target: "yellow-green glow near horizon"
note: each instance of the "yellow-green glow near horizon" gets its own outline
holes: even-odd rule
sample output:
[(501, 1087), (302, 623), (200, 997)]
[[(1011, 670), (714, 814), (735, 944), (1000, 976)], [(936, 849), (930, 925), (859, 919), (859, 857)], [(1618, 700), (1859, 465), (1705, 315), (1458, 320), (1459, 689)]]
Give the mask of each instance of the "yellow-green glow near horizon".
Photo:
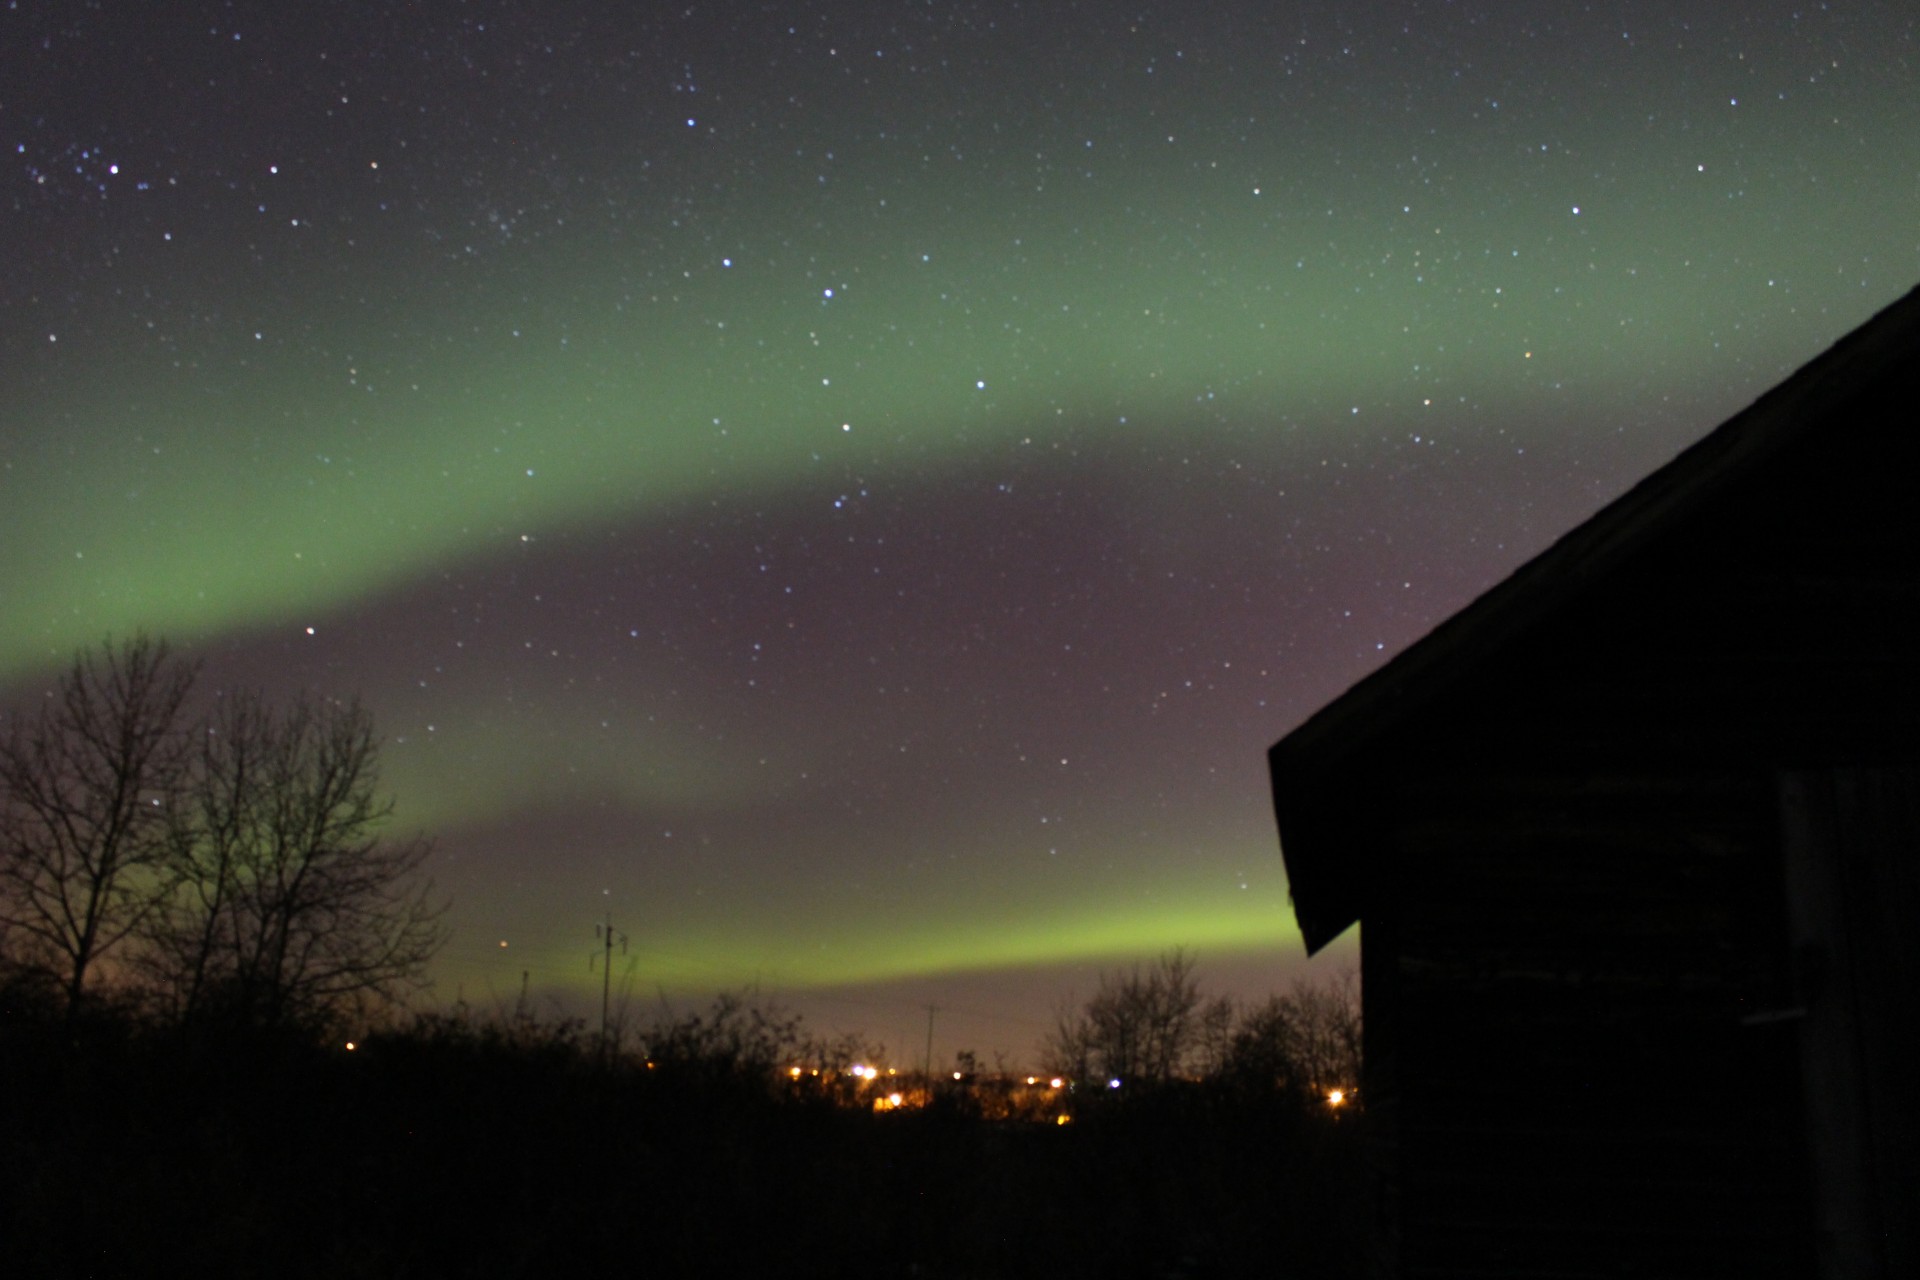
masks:
[(287, 14), (241, 30), (225, 11), (89, 14), (6, 46), (0, 193), (12, 218), (0, 307), (0, 707), (27, 703), (75, 647), (144, 627), (203, 662), (204, 681), (363, 697), (384, 729), (398, 825), (437, 837), (436, 876), (458, 899), (441, 982), (584, 989), (590, 925), (612, 913), (655, 984), (847, 985), (1100, 960), (1177, 946), (1284, 957), (1296, 952), (1259, 753), (1346, 685), (1920, 278), (1920, 115), (1912, 14), (1888, 2), (1806, 13), (1772, 2), (1689, 22), (1635, 3), (1520, 19), (1382, 0), (1345, 8), (1150, 5), (1129, 15), (897, 4), (642, 15), (582, 3), (306, 28)]
[[(1300, 946), (1298, 932), (1269, 895), (1247, 902), (1239, 912), (1225, 915), (1209, 897), (1196, 894), (1191, 902), (1152, 900), (1126, 912), (1096, 901), (1060, 913), (986, 923), (947, 922), (929, 938), (905, 943), (868, 921), (846, 934), (812, 927), (800, 933), (758, 935), (745, 947), (738, 935), (706, 940), (669, 935), (649, 941), (638, 953), (647, 984), (673, 990), (706, 990), (751, 987), (788, 991), (1080, 962), (1123, 961), (1184, 946), (1205, 958), (1243, 952), (1275, 953)], [(507, 990), (520, 971), (522, 956), (508, 948), (464, 970), (461, 977)], [(590, 971), (563, 973), (558, 981), (582, 992), (599, 985)]]

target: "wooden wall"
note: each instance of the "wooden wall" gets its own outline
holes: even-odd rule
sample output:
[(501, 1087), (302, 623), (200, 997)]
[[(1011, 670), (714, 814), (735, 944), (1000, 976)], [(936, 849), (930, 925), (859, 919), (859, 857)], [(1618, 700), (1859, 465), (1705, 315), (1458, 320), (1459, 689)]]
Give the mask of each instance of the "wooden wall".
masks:
[(1392, 929), (1366, 928), (1367, 1023), (1389, 1041), (1383, 1079), (1372, 1077), (1377, 1045), (1369, 1041), (1369, 1110), (1383, 1107), (1396, 1177), (1382, 1193), (1392, 1201), (1402, 1275), (1804, 1275), (1812, 1250), (1802, 1200), (1804, 1151), (1796, 1104), (1798, 1061), (1787, 1006), (1769, 791), (1759, 780), (1735, 776), (1533, 775), (1430, 779), (1395, 822)]
[[(1834, 1155), (1842, 1129), (1807, 1106), (1807, 1073), (1834, 1072), (1871, 1093), (1905, 1145), (1916, 1138), (1912, 1106), (1889, 1100), (1886, 1062), (1915, 1067), (1912, 1031), (1886, 1031), (1848, 1068), (1819, 1065), (1839, 1023), (1807, 1014), (1806, 921), (1789, 922), (1806, 889), (1789, 878), (1781, 799), (1797, 769), (1913, 772), (1920, 748), (1920, 505), (1909, 493), (1920, 465), (1911, 371), (1897, 389), (1833, 405), (1831, 420), (1760, 473), (1711, 501), (1498, 653), (1461, 655), (1469, 674), (1354, 759), (1302, 822), (1308, 830), (1334, 830), (1362, 870), (1369, 1113), (1383, 1151), (1381, 1270), (1408, 1276), (1894, 1276), (1911, 1263), (1911, 1233), (1864, 1264), (1834, 1241), (1875, 1228), (1835, 1217), (1834, 1169), (1905, 1198), (1871, 1212), (1920, 1214), (1912, 1156), (1872, 1145)], [(1871, 853), (1879, 889), (1834, 908), (1849, 920), (1898, 900), (1903, 922), (1915, 919), (1920, 821), (1904, 793), (1873, 811)], [(1870, 928), (1874, 982), (1845, 1027), (1902, 1025), (1920, 994), (1904, 925)]]

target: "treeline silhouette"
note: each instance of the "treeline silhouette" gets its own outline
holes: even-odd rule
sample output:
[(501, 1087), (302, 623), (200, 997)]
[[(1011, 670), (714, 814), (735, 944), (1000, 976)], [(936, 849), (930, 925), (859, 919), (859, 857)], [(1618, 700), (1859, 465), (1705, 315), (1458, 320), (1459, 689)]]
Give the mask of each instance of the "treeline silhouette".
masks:
[(861, 1035), (814, 1036), (798, 1018), (745, 992), (660, 1018), (629, 1041), (529, 1010), (406, 1012), (444, 938), (444, 905), (423, 875), (424, 840), (388, 837), (374, 726), (358, 705), (304, 694), (278, 707), (244, 689), (195, 700), (195, 673), (162, 643), (141, 636), (81, 652), (33, 709), (0, 722), (0, 1269), (26, 1277), (549, 1277), (583, 1265), (660, 1275), (824, 1277), (1174, 1277), (1356, 1274), (1364, 1197), (1350, 1090), (1358, 1075), (1359, 1011), (1351, 983), (1300, 987), (1249, 1008), (1203, 995), (1185, 951), (1104, 979), (1090, 1000), (1066, 1004), (1043, 1048), (1044, 1078), (983, 1071), (968, 1052), (946, 1069), (903, 1070)]
[(68, 1017), (132, 1001), (171, 1021), (316, 1031), (399, 1001), (424, 985), (427, 966), (446, 938), (442, 903), (422, 871), (430, 846), (421, 838), (394, 840), (384, 830), (393, 805), (379, 785), (379, 739), (360, 705), (304, 693), (277, 707), (253, 689), (217, 690), (201, 712), (190, 706), (198, 672), (159, 641), (137, 635), (80, 652), (32, 710), (0, 715), (0, 980), (63, 1005)]
[[(1044, 1107), (1003, 1107), (1022, 1082), (984, 1073), (856, 1077), (845, 1058), (858, 1039), (811, 1040), (798, 1020), (746, 995), (659, 1024), (641, 1050), (608, 1058), (580, 1022), (465, 1010), (415, 1015), (351, 1045), (283, 1026), (169, 1020), (91, 1005), (76, 1017), (46, 988), (17, 984), (0, 996), (0, 1229), (11, 1274), (26, 1276), (547, 1276), (587, 1264), (658, 1276), (1175, 1277), (1357, 1274), (1364, 1191), (1353, 1115), (1280, 1075), (1244, 1068), (1198, 1079), (1065, 1081)], [(884, 1089), (909, 1096), (909, 1105), (875, 1111)]]

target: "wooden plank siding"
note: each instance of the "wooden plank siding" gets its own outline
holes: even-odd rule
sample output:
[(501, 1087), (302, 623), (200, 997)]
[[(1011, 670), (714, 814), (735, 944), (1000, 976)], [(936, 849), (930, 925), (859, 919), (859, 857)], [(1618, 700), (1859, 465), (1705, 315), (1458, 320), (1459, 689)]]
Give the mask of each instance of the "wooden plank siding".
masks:
[(1782, 1008), (1790, 992), (1779, 964), (1781, 913), (1773, 895), (1772, 794), (1760, 777), (1533, 775), (1435, 779), (1408, 801), (1393, 829), (1391, 981), (1396, 987), (1395, 1190), (1406, 1275), (1804, 1275), (1812, 1246), (1801, 1216), (1789, 1211), (1803, 1191), (1803, 1143), (1794, 1102), (1798, 1064), (1791, 1032), (1773, 1019), (1747, 1020)]

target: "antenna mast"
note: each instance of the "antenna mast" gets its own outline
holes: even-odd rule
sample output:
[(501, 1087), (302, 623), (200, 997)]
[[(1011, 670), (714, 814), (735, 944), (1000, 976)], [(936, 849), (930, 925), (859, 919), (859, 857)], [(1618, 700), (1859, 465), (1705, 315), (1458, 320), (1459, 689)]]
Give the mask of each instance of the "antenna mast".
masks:
[[(603, 942), (603, 955), (600, 959), (603, 976), (603, 994), (600, 1038), (603, 1066), (610, 1068), (613, 1060), (610, 1019), (611, 964), (614, 941), (617, 935), (622, 955), (627, 954), (628, 938), (624, 932), (616, 930), (612, 925), (610, 912), (604, 925), (595, 925), (596, 936)], [(590, 955), (590, 973), (595, 958)]]

